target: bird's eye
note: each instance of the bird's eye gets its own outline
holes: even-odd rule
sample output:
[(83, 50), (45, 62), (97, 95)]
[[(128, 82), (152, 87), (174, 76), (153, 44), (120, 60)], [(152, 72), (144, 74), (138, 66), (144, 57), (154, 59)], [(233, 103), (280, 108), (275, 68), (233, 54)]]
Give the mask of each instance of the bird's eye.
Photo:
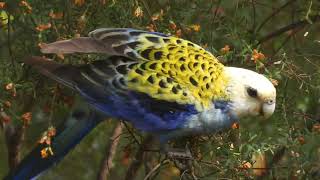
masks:
[(247, 90), (248, 95), (251, 97), (256, 98), (258, 94), (256, 89), (252, 88), (253, 87), (248, 87)]
[(268, 99), (267, 104), (271, 105), (274, 104), (274, 100), (269, 100)]

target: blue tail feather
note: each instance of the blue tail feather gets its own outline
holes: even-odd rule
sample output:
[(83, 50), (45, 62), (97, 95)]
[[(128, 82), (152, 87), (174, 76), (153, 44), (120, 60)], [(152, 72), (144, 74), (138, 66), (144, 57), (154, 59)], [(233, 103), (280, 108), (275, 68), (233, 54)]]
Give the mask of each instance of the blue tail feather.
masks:
[(42, 158), (40, 152), (43, 147), (44, 149), (44, 144), (38, 144), (22, 161), (14, 171), (10, 172), (8, 176), (3, 179), (6, 180), (11, 180), (32, 179), (39, 175), (42, 172), (49, 168), (53, 165), (58, 162), (71, 150), (94, 128), (103, 120), (105, 119), (105, 115), (98, 112), (90, 107), (89, 110), (81, 110), (77, 109), (72, 113), (71, 117), (67, 118), (65, 122), (63, 127), (57, 129), (57, 134), (52, 141), (51, 147), (54, 154), (46, 158)]

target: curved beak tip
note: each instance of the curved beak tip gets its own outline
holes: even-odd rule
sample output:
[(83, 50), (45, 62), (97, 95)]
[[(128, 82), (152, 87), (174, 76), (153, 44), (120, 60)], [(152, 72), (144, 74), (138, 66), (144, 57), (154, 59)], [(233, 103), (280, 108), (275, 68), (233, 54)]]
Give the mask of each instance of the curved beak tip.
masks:
[(275, 108), (275, 104), (269, 105), (271, 104), (264, 104), (262, 110), (262, 114), (264, 118), (264, 119), (268, 119), (269, 118), (273, 115)]

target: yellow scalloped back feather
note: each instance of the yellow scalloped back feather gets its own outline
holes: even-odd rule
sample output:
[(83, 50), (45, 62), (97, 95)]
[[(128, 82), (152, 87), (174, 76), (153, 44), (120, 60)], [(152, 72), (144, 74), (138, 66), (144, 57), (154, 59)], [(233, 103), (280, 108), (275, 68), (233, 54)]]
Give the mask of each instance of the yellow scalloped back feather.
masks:
[(139, 45), (134, 49), (140, 54), (142, 61), (134, 66), (128, 74), (127, 78), (128, 88), (134, 90), (145, 93), (156, 99), (171, 101), (175, 101), (182, 104), (195, 104), (198, 110), (202, 110), (208, 107), (214, 99), (226, 99), (225, 87), (228, 81), (223, 72), (224, 66), (210, 53), (201, 47), (189, 41), (173, 37), (163, 37), (147, 34), (138, 38)]

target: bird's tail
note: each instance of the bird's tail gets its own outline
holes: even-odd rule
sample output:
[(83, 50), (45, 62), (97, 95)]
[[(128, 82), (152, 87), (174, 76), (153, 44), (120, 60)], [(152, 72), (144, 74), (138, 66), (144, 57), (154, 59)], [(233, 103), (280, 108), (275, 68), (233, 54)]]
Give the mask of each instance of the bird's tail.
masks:
[(87, 134), (103, 120), (105, 119), (105, 115), (93, 109), (89, 106), (84, 109), (83, 108), (74, 110), (68, 118), (64, 122), (63, 126), (57, 129), (57, 135), (53, 138), (52, 142), (51, 147), (53, 154), (45, 158), (41, 157), (41, 151), (45, 146), (42, 144), (38, 144), (21, 162), (16, 169), (10, 172), (4, 179), (5, 180), (33, 179), (41, 173), (56, 163), (60, 160), (82, 140)]

